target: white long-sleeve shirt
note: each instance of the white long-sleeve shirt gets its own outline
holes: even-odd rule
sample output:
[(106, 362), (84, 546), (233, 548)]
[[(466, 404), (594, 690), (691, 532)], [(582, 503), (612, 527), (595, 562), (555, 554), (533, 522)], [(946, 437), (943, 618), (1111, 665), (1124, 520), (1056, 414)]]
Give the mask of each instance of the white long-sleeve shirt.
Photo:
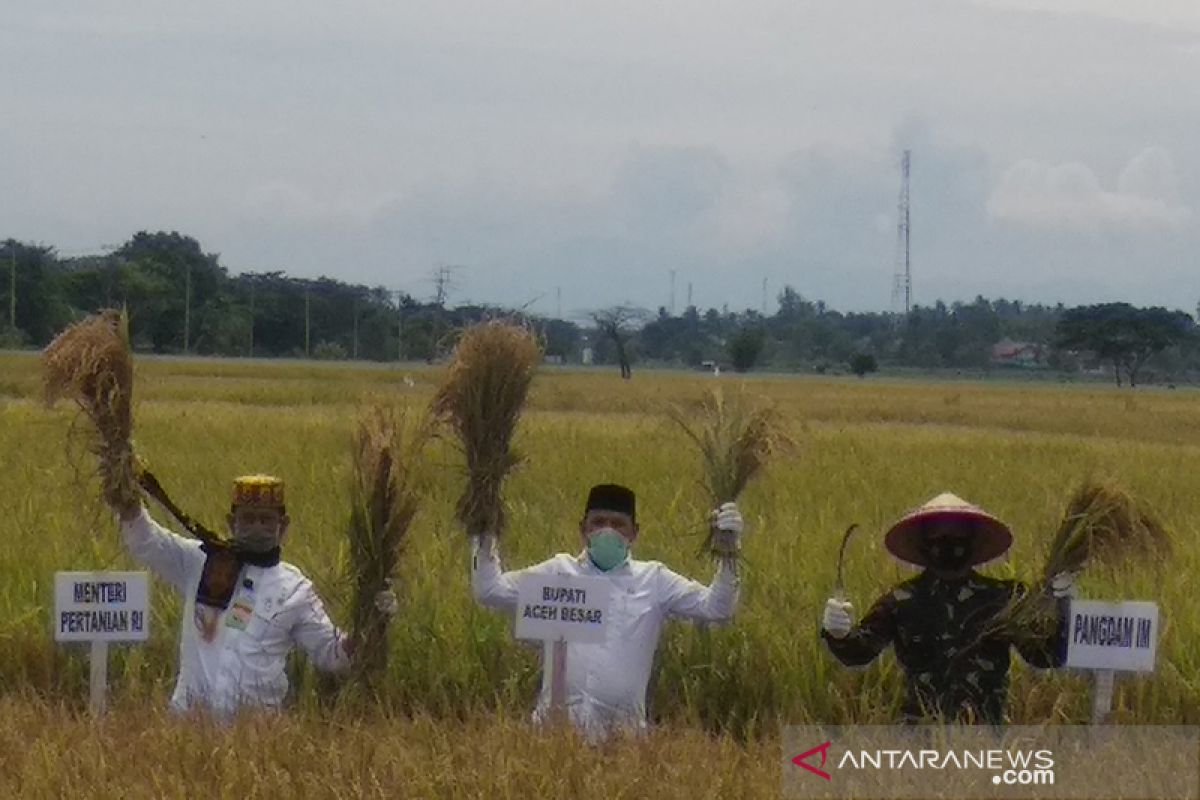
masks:
[(170, 706), (180, 711), (201, 706), (219, 715), (228, 715), (243, 705), (279, 709), (287, 692), (286, 659), (293, 646), (299, 645), (320, 670), (342, 672), (351, 665), (342, 643), (342, 635), (330, 620), (312, 584), (295, 566), (282, 562), (267, 568), (244, 564), (228, 607), (223, 611), (201, 605), (200, 614), (216, 616), (215, 636), (207, 642), (199, 631), (195, 598), (206, 556), (200, 542), (174, 534), (154, 522), (144, 508), (135, 519), (120, 522), (122, 535), (128, 554), (180, 591), (184, 600), (179, 648), (180, 668)]
[[(660, 634), (666, 618), (679, 618), (712, 622), (729, 621), (737, 605), (738, 582), (735, 570), (723, 560), (710, 587), (677, 574), (658, 561), (630, 561), (608, 572), (600, 571), (585, 553), (578, 556), (562, 554), (522, 570), (503, 572), (495, 548), (486, 544), (473, 554), (472, 587), (474, 598), (485, 606), (514, 610), (518, 600), (518, 586), (523, 578), (549, 575), (602, 576), (614, 584), (607, 639), (601, 644), (567, 643), (565, 682), (567, 710), (572, 721), (588, 738), (601, 739), (616, 727), (641, 729), (646, 727), (646, 691)], [(534, 715), (535, 722), (545, 719), (550, 710), (552, 643), (546, 642), (543, 648), (543, 677), (539, 700)]]

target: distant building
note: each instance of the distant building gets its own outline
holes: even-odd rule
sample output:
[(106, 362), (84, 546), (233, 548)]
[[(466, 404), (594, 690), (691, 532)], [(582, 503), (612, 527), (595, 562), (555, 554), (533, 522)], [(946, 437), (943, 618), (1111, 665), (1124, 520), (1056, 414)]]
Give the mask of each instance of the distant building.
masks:
[(582, 351), (582, 365), (592, 365), (594, 361), (594, 353), (592, 347), (585, 347)]
[(991, 363), (995, 366), (1030, 367), (1041, 366), (1045, 360), (1045, 349), (1040, 343), (1020, 342), (1005, 339), (993, 345), (991, 355)]

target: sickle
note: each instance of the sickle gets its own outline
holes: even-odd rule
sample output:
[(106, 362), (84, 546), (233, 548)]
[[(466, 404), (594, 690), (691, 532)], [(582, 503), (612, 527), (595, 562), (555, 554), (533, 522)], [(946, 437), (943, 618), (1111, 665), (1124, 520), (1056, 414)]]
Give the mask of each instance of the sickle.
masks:
[(858, 527), (858, 523), (852, 523), (846, 530), (842, 538), (839, 550), (837, 566), (836, 581), (834, 591), (836, 597), (840, 600), (845, 600), (846, 595), (843, 574), (844, 559), (848, 543), (854, 533)]

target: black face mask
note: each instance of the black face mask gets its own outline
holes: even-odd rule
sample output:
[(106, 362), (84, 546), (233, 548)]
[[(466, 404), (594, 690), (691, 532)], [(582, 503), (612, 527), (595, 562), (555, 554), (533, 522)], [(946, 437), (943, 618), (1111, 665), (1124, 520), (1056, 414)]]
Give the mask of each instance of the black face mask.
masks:
[(925, 543), (923, 550), (929, 566), (938, 571), (951, 572), (958, 572), (970, 566), (974, 552), (973, 544), (968, 537), (940, 537)]

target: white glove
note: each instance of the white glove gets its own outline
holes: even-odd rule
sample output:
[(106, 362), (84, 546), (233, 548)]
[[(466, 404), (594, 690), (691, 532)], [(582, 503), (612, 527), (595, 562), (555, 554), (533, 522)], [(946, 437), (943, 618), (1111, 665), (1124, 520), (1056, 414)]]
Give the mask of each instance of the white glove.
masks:
[(481, 559), (485, 561), (490, 561), (495, 557), (497, 548), (495, 537), (491, 534), (484, 534), (471, 536), (472, 568), (473, 571), (478, 570)]
[(391, 617), (398, 613), (400, 606), (398, 597), (392, 589), (388, 588), (380, 591), (375, 595), (374, 600), (375, 608), (387, 617)]
[(852, 627), (852, 620), (851, 613), (853, 608), (851, 603), (831, 597), (826, 604), (823, 617), (822, 626), (832, 637), (840, 639), (848, 635)]
[(1071, 598), (1075, 596), (1074, 574), (1070, 572), (1062, 572), (1054, 575), (1050, 582), (1051, 593), (1056, 598)]
[(719, 531), (728, 532), (740, 536), (744, 530), (744, 520), (735, 502), (727, 502), (710, 513), (710, 525)]
[(729, 555), (735, 554), (740, 548), (740, 538), (744, 530), (744, 520), (735, 503), (729, 501), (710, 513), (709, 523), (714, 532), (714, 539), (718, 550)]

